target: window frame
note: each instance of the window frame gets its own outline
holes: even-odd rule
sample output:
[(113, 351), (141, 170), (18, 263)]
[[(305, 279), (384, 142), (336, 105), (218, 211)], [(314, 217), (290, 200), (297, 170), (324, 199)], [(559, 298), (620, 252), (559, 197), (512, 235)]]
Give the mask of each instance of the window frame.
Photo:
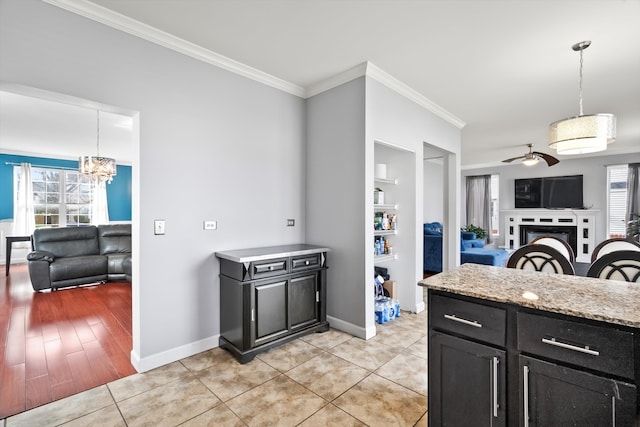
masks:
[[(62, 167), (32, 166), (32, 189), (36, 228), (82, 227), (91, 225), (92, 220), (94, 193), (94, 186), (90, 178), (76, 170)], [(17, 203), (17, 190), (21, 177), (20, 166), (14, 166), (14, 203)], [(37, 180), (37, 176), (51, 176), (52, 173), (57, 173), (57, 181)], [(57, 201), (49, 202), (50, 196), (57, 195)], [(69, 215), (74, 215), (77, 221), (69, 221)], [(53, 189), (57, 185), (58, 191), (49, 190), (50, 185)], [(45, 218), (57, 218), (57, 223), (53, 220), (48, 220)], [(42, 196), (42, 200), (36, 200), (37, 196)], [(88, 196), (88, 202), (80, 202), (86, 200)], [(73, 198), (74, 192), (77, 198)], [(57, 213), (51, 213), (57, 209)], [(55, 196), (50, 199), (56, 200)]]
[[(606, 186), (607, 191), (606, 198), (607, 205), (606, 232), (608, 238), (617, 237), (626, 237), (626, 221), (627, 199), (627, 190), (628, 164), (620, 164), (616, 165), (607, 165)], [(618, 203), (614, 205), (612, 202), (612, 194), (617, 194), (617, 199), (622, 198), (623, 202), (622, 206)], [(618, 191), (612, 191), (612, 182), (624, 183), (624, 187), (617, 188)], [(623, 174), (624, 169), (624, 180), (620, 180), (612, 181), (612, 174)], [(613, 222), (621, 221), (623, 225), (612, 228)]]

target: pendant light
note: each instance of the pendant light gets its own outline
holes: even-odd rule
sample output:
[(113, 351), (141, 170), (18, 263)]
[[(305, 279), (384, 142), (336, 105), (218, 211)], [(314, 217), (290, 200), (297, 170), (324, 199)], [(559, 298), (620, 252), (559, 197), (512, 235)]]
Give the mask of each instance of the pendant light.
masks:
[(579, 96), (579, 116), (563, 119), (550, 124), (549, 131), (549, 147), (556, 149), (559, 155), (581, 154), (590, 153), (606, 150), (607, 145), (615, 141), (616, 131), (616, 115), (606, 113), (587, 115), (583, 115), (583, 95), (582, 91), (583, 79), (583, 51), (590, 46), (591, 41), (583, 41), (573, 45), (572, 49), (580, 53)]
[(79, 159), (79, 172), (86, 175), (93, 181), (99, 183), (105, 182), (111, 183), (113, 178), (117, 173), (117, 171), (115, 159), (100, 156), (100, 137), (99, 133), (100, 127), (100, 119), (99, 110), (97, 110), (97, 156), (81, 156)]

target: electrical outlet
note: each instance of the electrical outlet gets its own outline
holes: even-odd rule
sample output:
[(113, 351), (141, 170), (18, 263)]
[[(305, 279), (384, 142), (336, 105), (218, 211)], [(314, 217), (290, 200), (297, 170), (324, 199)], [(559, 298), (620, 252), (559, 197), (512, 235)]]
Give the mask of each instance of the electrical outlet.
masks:
[(203, 229), (206, 230), (216, 230), (217, 228), (217, 221), (204, 221), (203, 224)]
[(165, 220), (155, 220), (154, 223), (154, 234), (157, 235), (164, 235), (165, 233)]
[(295, 226), (295, 219), (287, 219), (287, 226)]

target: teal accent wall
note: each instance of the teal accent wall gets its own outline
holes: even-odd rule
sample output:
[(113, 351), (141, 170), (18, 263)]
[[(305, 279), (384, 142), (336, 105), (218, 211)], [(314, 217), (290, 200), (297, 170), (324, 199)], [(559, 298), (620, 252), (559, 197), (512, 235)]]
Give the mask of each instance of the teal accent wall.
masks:
[[(7, 219), (13, 219), (13, 193), (14, 189), (13, 174), (13, 166), (6, 163), (21, 163), (25, 162), (37, 165), (56, 167), (77, 168), (79, 162), (75, 161), (26, 156), (12, 155), (0, 153), (0, 220)], [(118, 165), (117, 168), (117, 175), (113, 178), (113, 182), (107, 185), (107, 197), (109, 208), (109, 217), (110, 221), (131, 221), (131, 176), (131, 167)]]

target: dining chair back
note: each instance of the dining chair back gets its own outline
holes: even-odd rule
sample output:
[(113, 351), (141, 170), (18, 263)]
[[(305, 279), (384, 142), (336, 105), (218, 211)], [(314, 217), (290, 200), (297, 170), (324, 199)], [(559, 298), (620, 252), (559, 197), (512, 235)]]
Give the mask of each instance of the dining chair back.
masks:
[(564, 254), (552, 247), (542, 244), (529, 244), (514, 251), (509, 258), (507, 262), (507, 268), (512, 268), (524, 270), (528, 270), (553, 273), (574, 275), (575, 271), (572, 263), (568, 260)]
[(592, 253), (591, 259), (591, 263), (595, 262), (598, 258), (606, 254), (617, 251), (626, 250), (636, 251), (640, 251), (640, 243), (630, 240), (626, 238), (610, 238), (599, 243), (594, 249)]
[(557, 237), (552, 235), (541, 235), (531, 240), (528, 244), (543, 244), (552, 247), (557, 250), (561, 253), (568, 259), (570, 263), (575, 263), (575, 255), (573, 250), (568, 242)]
[(624, 250), (607, 253), (598, 258), (590, 267), (587, 273), (587, 277), (592, 277), (604, 279), (625, 281), (628, 282), (640, 283), (640, 251), (633, 250), (629, 251)]

